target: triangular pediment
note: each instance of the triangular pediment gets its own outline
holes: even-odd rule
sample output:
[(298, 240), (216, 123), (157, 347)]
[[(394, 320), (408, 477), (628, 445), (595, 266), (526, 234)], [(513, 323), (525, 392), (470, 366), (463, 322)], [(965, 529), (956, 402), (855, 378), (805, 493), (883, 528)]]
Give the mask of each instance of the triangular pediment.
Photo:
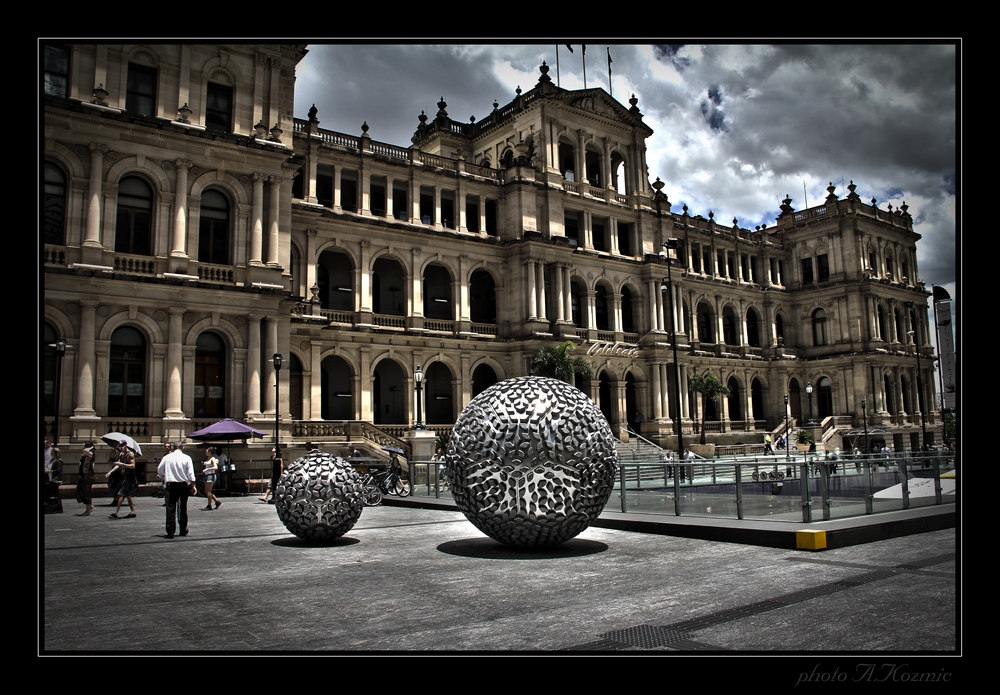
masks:
[(638, 126), (649, 128), (643, 123), (641, 113), (633, 112), (626, 108), (601, 88), (568, 91), (561, 94), (551, 95), (549, 99), (562, 102), (567, 105), (585, 112), (632, 127)]

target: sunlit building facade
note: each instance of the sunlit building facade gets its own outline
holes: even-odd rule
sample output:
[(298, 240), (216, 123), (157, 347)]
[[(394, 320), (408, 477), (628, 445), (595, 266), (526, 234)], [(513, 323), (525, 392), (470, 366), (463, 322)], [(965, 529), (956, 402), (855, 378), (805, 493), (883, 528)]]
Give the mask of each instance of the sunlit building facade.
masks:
[[(913, 448), (939, 431), (927, 315), (928, 291), (919, 277), (913, 221), (905, 205), (893, 208), (831, 185), (822, 204), (798, 211), (786, 197), (773, 225), (750, 230), (670, 203), (671, 181), (661, 182), (645, 163), (646, 141), (653, 136), (633, 98), (624, 106), (600, 88), (568, 91), (553, 84), (543, 63), (535, 86), (476, 122), (453, 121), (442, 99), (434, 116), (418, 115), (411, 145), (374, 142), (363, 124), (335, 124), (350, 133), (321, 128), (321, 113), (293, 114), (295, 67), (307, 52), (306, 45), (51, 44), (40, 47), (44, 81), (41, 183), (43, 430), (61, 441), (82, 441), (112, 430), (127, 431), (144, 443), (176, 438), (226, 416), (279, 430), (282, 441), (387, 441), (418, 421), (414, 373), (421, 367), (422, 420), (432, 431), (447, 432), (468, 400), (499, 380), (526, 374), (537, 349), (571, 339), (594, 368), (593, 378), (579, 382), (624, 441), (634, 432), (658, 444), (675, 445), (678, 420), (686, 440), (705, 428), (710, 442), (761, 442), (764, 432), (813, 418), (823, 439), (839, 447), (864, 424), (891, 446)], [(719, 402), (702, 404), (686, 380), (693, 373), (714, 373), (731, 393)]]

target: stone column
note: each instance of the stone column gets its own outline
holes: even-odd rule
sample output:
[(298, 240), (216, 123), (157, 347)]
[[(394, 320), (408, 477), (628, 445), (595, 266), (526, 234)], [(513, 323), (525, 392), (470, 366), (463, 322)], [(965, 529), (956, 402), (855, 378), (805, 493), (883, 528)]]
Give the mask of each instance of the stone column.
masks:
[(173, 225), (172, 243), (170, 255), (178, 257), (187, 258), (186, 247), (187, 223), (187, 204), (188, 172), (191, 165), (190, 161), (178, 159), (174, 161), (176, 174), (175, 179), (176, 192), (175, 197), (175, 211)]
[(652, 417), (659, 422), (663, 417), (663, 405), (662, 396), (663, 390), (661, 382), (661, 365), (657, 364), (649, 364), (650, 371), (652, 394)]
[[(321, 355), (324, 342), (320, 340), (312, 340), (310, 344), (310, 351), (308, 357), (311, 375), (309, 391), (305, 394), (304, 405), (308, 405), (309, 413), (303, 413), (303, 419), (322, 420), (322, 371)], [(336, 394), (327, 394), (327, 398), (335, 398)]]
[(183, 327), (182, 323), (185, 310), (181, 308), (169, 307), (168, 340), (166, 356), (166, 387), (164, 409), (164, 419), (176, 419), (185, 417), (181, 406), (182, 388), (182, 359)]
[(96, 413), (94, 406), (94, 386), (96, 359), (96, 345), (95, 341), (97, 301), (89, 299), (80, 299), (80, 315), (79, 345), (77, 351), (76, 396), (73, 417), (86, 418), (95, 417)]
[(279, 222), (280, 200), (280, 188), (282, 181), (281, 177), (273, 176), (268, 177), (269, 191), (269, 199), (268, 222), (269, 231), (268, 235), (267, 266), (279, 266)]
[(260, 418), (262, 414), (261, 405), (261, 378), (260, 371), (262, 362), (261, 355), (261, 316), (252, 314), (247, 317), (248, 328), (247, 372), (246, 376), (247, 390), (247, 407), (246, 416), (251, 419)]
[(525, 268), (527, 283), (527, 316), (528, 320), (536, 319), (538, 315), (537, 308), (537, 301), (535, 287), (535, 263), (534, 259), (528, 259), (525, 264)]
[(90, 146), (90, 169), (85, 237), (83, 246), (101, 247), (100, 229), (103, 170), (103, 158), (108, 150), (106, 146), (94, 142)]
[(544, 285), (544, 279), (545, 265), (543, 260), (539, 259), (536, 263), (536, 270), (537, 274), (536, 283), (536, 287), (538, 311), (538, 319), (546, 320), (546, 299)]
[(252, 266), (258, 266), (263, 265), (263, 189), (264, 175), (260, 173), (255, 173), (251, 176), (253, 180), (252, 194), (251, 232), (250, 237), (250, 257), (248, 264)]

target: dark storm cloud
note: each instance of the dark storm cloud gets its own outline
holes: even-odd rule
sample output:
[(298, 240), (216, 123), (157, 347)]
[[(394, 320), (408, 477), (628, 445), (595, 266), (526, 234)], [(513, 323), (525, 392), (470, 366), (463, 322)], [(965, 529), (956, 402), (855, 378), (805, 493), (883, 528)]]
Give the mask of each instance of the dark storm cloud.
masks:
[[(852, 179), (864, 201), (876, 198), (881, 209), (906, 203), (923, 238), (919, 245), (919, 273), (928, 284), (946, 285), (954, 297), (956, 246), (957, 51), (954, 45), (841, 44), (833, 45), (646, 45), (588, 43), (585, 86), (604, 88), (626, 106), (632, 93), (654, 134), (646, 143), (650, 178), (662, 177), (675, 211), (686, 201), (694, 215), (714, 211), (716, 220), (739, 219), (741, 225), (773, 224), (782, 198), (789, 194), (796, 210), (824, 199), (831, 181), (842, 197)], [(312, 46), (297, 71), (295, 116), (303, 118), (315, 100), (322, 128), (358, 135), (366, 120), (374, 140), (408, 147), (422, 110), (432, 119), (443, 96), (450, 116), (457, 121), (486, 118), (496, 99), (502, 106), (537, 83), (541, 61), (548, 63), (550, 77), (569, 90), (583, 88), (583, 55), (554, 42), (533, 44)], [(606, 49), (613, 55), (613, 83), (609, 86)]]

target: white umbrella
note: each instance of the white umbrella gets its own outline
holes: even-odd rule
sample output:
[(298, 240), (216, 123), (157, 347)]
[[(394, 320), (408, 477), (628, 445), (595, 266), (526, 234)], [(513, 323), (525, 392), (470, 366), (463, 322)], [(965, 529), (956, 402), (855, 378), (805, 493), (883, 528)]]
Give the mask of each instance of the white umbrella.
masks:
[(118, 432), (111, 432), (102, 436), (101, 439), (110, 446), (117, 447), (121, 441), (125, 441), (127, 447), (137, 455), (142, 455), (141, 448), (131, 436)]

